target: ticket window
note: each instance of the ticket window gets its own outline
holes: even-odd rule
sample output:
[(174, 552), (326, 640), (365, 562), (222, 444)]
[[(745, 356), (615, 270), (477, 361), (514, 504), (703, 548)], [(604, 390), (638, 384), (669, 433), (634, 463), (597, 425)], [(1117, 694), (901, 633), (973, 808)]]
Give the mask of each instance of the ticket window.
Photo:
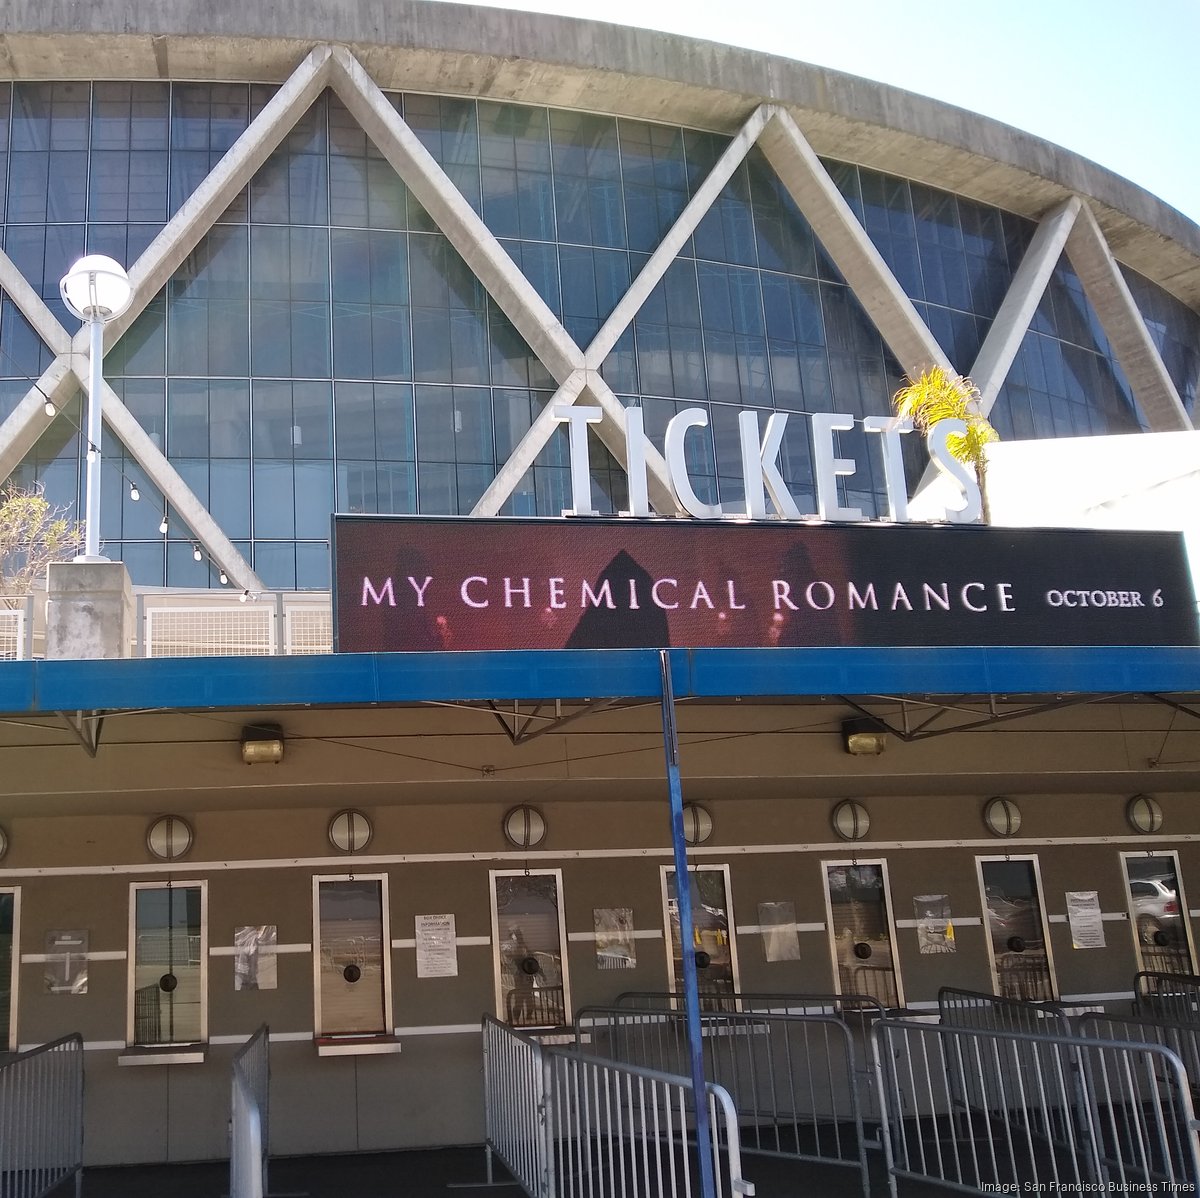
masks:
[[(730, 895), (729, 870), (728, 865), (702, 865), (688, 870), (693, 926), (692, 948), (697, 969), (697, 979), (702, 1011), (727, 1009), (738, 989), (738, 972), (735, 930)], [(683, 993), (683, 963), (675, 869), (663, 866), (662, 877), (665, 922), (669, 930), (668, 961), (672, 993)]]
[(1139, 970), (1172, 974), (1194, 974), (1194, 954), (1190, 931), (1190, 921), (1176, 852), (1166, 851), (1153, 853), (1125, 853), (1121, 854), (1128, 899), (1130, 922), (1133, 932)]
[(386, 875), (358, 875), (314, 877), (314, 1024), (318, 1041), (390, 1035), (389, 1014), (391, 1009), (390, 948)]
[(514, 1027), (547, 1028), (566, 1026), (570, 1020), (570, 993), (565, 951), (566, 937), (560, 869), (523, 871), (492, 871), (491, 876), (495, 994), (498, 1017)]
[(0, 1051), (15, 1051), (17, 1042), (16, 1023), (18, 965), (19, 891), (15, 889), (0, 890)]
[(146, 1047), (203, 1044), (207, 1039), (207, 888), (204, 882), (173, 883), (133, 883), (130, 907), (130, 986), (127, 1031), (128, 1044)]
[(1025, 1001), (1049, 1001), (1056, 997), (1052, 955), (1050, 950), (1037, 859), (1033, 857), (1009, 857), (999, 858), (977, 858), (994, 992), (1001, 997)]
[(837, 992), (875, 998), (886, 1008), (903, 1006), (903, 989), (896, 961), (894, 923), (885, 861), (822, 862), (828, 918), (827, 925)]

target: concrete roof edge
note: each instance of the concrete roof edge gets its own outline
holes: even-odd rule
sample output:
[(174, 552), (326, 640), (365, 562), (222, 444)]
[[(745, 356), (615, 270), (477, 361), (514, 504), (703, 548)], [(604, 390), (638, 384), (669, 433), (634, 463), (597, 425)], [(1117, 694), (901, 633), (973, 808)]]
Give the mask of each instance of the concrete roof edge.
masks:
[(7, 0), (0, 10), (0, 79), (69, 78), (283, 79), (313, 44), (328, 41), (349, 45), (383, 88), (467, 94), (613, 113), (718, 130), (735, 129), (758, 101), (787, 104), (819, 153), (908, 177), (1035, 219), (1071, 192), (1087, 196), (1116, 257), (1200, 310), (1200, 226), (1138, 185), (1073, 152), (998, 122), (913, 93), (822, 67), (697, 39), (587, 20), (424, 0), (330, 0), (319, 6), (289, 2), (257, 6), (229, 0), (182, 4), (168, 0), (95, 0), (84, 6), (65, 0)]

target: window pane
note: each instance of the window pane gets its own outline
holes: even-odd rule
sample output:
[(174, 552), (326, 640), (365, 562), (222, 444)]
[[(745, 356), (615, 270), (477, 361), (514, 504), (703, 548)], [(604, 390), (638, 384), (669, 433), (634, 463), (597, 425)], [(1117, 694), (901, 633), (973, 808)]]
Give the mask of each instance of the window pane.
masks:
[(1188, 910), (1174, 854), (1154, 856), (1125, 856), (1124, 862), (1131, 903), (1130, 917), (1134, 928), (1140, 970), (1173, 974), (1191, 974), (1193, 970), (1184, 917)]
[(203, 889), (197, 886), (167, 886), (135, 889), (134, 970), (134, 1042), (142, 1045), (195, 1043), (203, 1037)]
[(318, 913), (317, 946), (319, 954), (318, 1036), (361, 1035), (380, 1035), (388, 1032), (384, 1000), (385, 993), (382, 903), (382, 880), (318, 880)]
[[(723, 869), (701, 869), (689, 872), (693, 928), (693, 951), (696, 957), (698, 986), (701, 996), (732, 995), (736, 990), (728, 900)], [(667, 870), (665, 877), (667, 910), (671, 934), (672, 991), (683, 991), (683, 961), (675, 870)], [(701, 1005), (706, 1009), (718, 1009), (719, 1004), (710, 1001)]]
[(896, 970), (888, 913), (888, 898), (882, 865), (826, 866), (826, 886), (831, 915), (830, 931), (833, 938), (840, 992), (876, 997), (886, 1008), (898, 1005)]
[(561, 1026), (567, 1022), (564, 985), (558, 878), (553, 874), (527, 874), (518, 876), (493, 875), (499, 980), (499, 1016), (514, 1026), (533, 1027)]
[(14, 930), (15, 896), (13, 892), (0, 892), (0, 1042), (7, 1051), (13, 1047), (10, 1041), (11, 1016), (13, 1000), (12, 985), (12, 968), (14, 947)]
[(989, 943), (997, 978), (998, 993), (1003, 997), (1029, 1001), (1051, 1000), (1055, 998), (1046, 947), (1042, 905), (1034, 862), (1018, 860), (980, 862), (984, 886)]

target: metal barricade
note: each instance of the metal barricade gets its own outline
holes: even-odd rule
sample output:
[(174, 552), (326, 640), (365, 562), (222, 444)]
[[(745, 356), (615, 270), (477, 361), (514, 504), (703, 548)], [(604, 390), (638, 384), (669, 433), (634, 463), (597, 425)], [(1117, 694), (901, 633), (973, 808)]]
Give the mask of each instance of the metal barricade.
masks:
[(1160, 1045), (936, 1025), (886, 1018), (873, 1029), (875, 1060), (885, 1120), (884, 1143), (892, 1195), (899, 1177), (988, 1192), (1194, 1192), (1200, 1181), (1200, 1165), (1191, 1096), (1181, 1061)]
[(956, 1027), (1035, 1034), (1071, 1035), (1072, 1029), (1069, 1018), (1061, 1004), (1052, 1002), (1033, 1002), (1007, 998), (988, 993), (964, 990), (952, 987), (942, 987), (938, 994), (939, 1015), (943, 1024)]
[(1166, 972), (1144, 971), (1134, 975), (1134, 1015), (1167, 1020), (1178, 1023), (1200, 1023), (1200, 976)]
[[(485, 1015), (483, 1023), (484, 1068), (489, 1182), (493, 1152), (502, 1160), (530, 1198), (593, 1198), (598, 1194), (619, 1194), (626, 1198), (656, 1198), (668, 1194), (688, 1198), (700, 1192), (698, 1163), (692, 1133), (691, 1079), (539, 1045), (535, 1040)], [(708, 1085), (706, 1097), (710, 1117), (716, 1198), (754, 1194), (754, 1185), (743, 1178), (738, 1123), (731, 1097), (719, 1086)]]
[[(850, 1167), (860, 1171), (864, 1195), (870, 1192), (860, 1090), (870, 1093), (870, 1078), (858, 1072), (851, 1031), (843, 1021), (831, 1015), (800, 1015), (758, 1012), (701, 1015), (705, 1078), (728, 1092), (736, 1110), (745, 1153)], [(688, 1067), (689, 1054), (685, 1014), (679, 1012), (593, 1007), (577, 1011), (575, 1026), (577, 1044), (590, 1035), (593, 1054), (667, 1073), (683, 1073)]]
[(38, 1198), (56, 1189), (74, 1176), (76, 1196), (81, 1193), (83, 1136), (83, 1041), (77, 1033), (12, 1057), (0, 1067), (0, 1193), (7, 1198)]
[[(701, 993), (702, 1009), (705, 1013), (748, 1011), (771, 1013), (814, 1015), (862, 1016), (868, 1018), (883, 1017), (884, 1006), (879, 999), (869, 994), (847, 993), (824, 993), (748, 992), (737, 991), (722, 995)], [(618, 995), (613, 1002), (614, 1007), (636, 1009), (670, 1010), (683, 1003), (683, 992), (627, 991)]]
[(269, 1029), (264, 1023), (237, 1051), (232, 1062), (230, 1181), (230, 1198), (261, 1198), (268, 1193), (269, 1119)]
[(1183, 1024), (1165, 1020), (1089, 1012), (1076, 1018), (1078, 1034), (1090, 1038), (1162, 1045), (1180, 1058), (1189, 1081), (1194, 1099), (1200, 1091), (1200, 1023)]

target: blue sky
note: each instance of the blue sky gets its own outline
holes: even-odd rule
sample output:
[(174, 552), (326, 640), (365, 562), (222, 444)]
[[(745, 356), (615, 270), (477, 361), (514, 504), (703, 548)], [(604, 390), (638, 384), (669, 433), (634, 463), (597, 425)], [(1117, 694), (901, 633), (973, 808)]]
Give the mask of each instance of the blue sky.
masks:
[(603, 3), (483, 0), (493, 7), (522, 8), (660, 29), (770, 51), (893, 84), (988, 115), (1062, 145), (1125, 176), (1200, 222), (1200, 136), (1196, 135), (1200, 37), (1200, 0), (923, 0), (686, 0), (607, 0)]

